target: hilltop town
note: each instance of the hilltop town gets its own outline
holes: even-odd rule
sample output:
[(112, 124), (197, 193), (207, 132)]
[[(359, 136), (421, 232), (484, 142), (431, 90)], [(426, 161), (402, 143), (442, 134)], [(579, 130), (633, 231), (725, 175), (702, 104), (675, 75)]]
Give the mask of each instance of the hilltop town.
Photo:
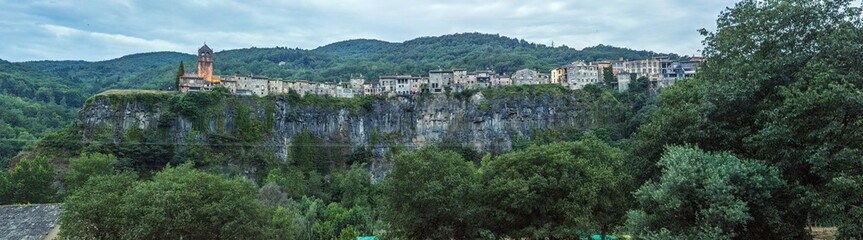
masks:
[[(302, 96), (309, 94), (348, 98), (365, 95), (402, 96), (427, 92), (435, 94), (473, 89), (517, 85), (560, 84), (571, 89), (580, 89), (590, 84), (609, 84), (621, 91), (627, 90), (630, 82), (635, 78), (645, 77), (650, 81), (652, 89), (672, 86), (677, 79), (695, 76), (699, 64), (703, 63), (703, 58), (693, 57), (685, 61), (669, 59), (666, 55), (637, 60), (626, 60), (622, 59), (587, 62), (580, 60), (552, 69), (547, 73), (532, 69), (521, 69), (510, 75), (496, 73), (494, 70), (483, 70), (469, 71), (463, 68), (443, 69), (430, 70), (427, 76), (397, 75), (380, 76), (377, 82), (369, 82), (361, 75), (352, 75), (348, 81), (330, 82), (313, 82), (305, 80), (283, 80), (253, 75), (213, 75), (213, 50), (205, 44), (198, 49), (197, 72), (193, 73), (187, 72), (179, 77), (177, 89), (182, 92), (210, 90), (215, 87), (223, 87), (237, 95), (257, 95), (284, 94), (293, 90)], [(606, 74), (611, 74), (611, 82), (605, 82)]]

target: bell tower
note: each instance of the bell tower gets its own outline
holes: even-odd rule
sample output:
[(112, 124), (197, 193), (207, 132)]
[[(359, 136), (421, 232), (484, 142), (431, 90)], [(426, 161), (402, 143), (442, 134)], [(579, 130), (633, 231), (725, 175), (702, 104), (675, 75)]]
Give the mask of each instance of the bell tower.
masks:
[(198, 51), (198, 60), (197, 58), (198, 64), (197, 73), (198, 77), (204, 78), (207, 82), (213, 82), (213, 67), (212, 63), (213, 59), (212, 56), (213, 52), (211, 48), (210, 49), (205, 43)]

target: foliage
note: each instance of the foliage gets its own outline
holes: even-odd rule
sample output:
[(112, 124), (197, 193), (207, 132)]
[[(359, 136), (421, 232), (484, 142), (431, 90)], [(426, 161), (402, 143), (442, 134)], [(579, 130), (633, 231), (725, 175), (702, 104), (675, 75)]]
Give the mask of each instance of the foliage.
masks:
[(589, 132), (582, 140), (575, 142), (562, 142), (530, 147), (524, 150), (508, 153), (483, 162), (482, 171), (483, 201), (483, 225), (500, 236), (507, 236), (511, 238), (566, 238), (592, 232), (607, 233), (622, 222), (624, 212), (629, 202), (628, 192), (631, 187), (630, 179), (623, 165), (625, 156), (622, 150), (611, 147), (597, 138)]
[(560, 85), (545, 84), (543, 85), (513, 85), (482, 89), (481, 91), (484, 97), (488, 98), (509, 97), (513, 97), (526, 96), (530, 97), (543, 96), (554, 96), (559, 97), (573, 94), (573, 91)]
[(372, 205), (373, 186), (371, 183), (371, 175), (369, 172), (357, 165), (353, 165), (350, 169), (334, 172), (331, 176), (330, 184), (331, 188), (332, 200), (339, 203), (345, 207), (352, 208), (357, 206), (368, 207)]
[(344, 108), (349, 110), (353, 113), (368, 112), (373, 111), (377, 101), (387, 100), (385, 96), (367, 95), (350, 98), (346, 98), (329, 96), (323, 96), (312, 94), (308, 94), (301, 97), (293, 90), (287, 94), (285, 98), (287, 102), (300, 106), (308, 106), (330, 108)]
[(663, 170), (658, 180), (646, 183), (633, 193), (641, 206), (628, 213), (628, 225), (637, 236), (649, 239), (666, 239), (670, 236), (677, 239), (704, 239), (707, 235), (714, 239), (796, 239), (804, 237), (803, 229), (789, 223), (786, 214), (794, 211), (785, 181), (781, 179), (778, 169), (761, 162), (740, 159), (729, 153), (708, 153), (696, 148), (688, 147), (669, 147), (658, 164)]
[(413, 152), (402, 153), (395, 159), (393, 169), (385, 180), (384, 187), (386, 207), (384, 218), (404, 235), (412, 239), (447, 239), (454, 238), (461, 239), (473, 235), (471, 225), (476, 224), (472, 221), (471, 216), (475, 209), (471, 204), (471, 199), (476, 190), (474, 171), (471, 163), (467, 162), (457, 153), (449, 151), (441, 151), (432, 147), (426, 147)]
[(47, 158), (40, 157), (31, 159), (25, 158), (20, 160), (14, 168), (8, 171), (3, 169), (0, 173), (0, 205), (9, 204), (28, 204), (47, 203), (54, 202), (56, 190), (53, 185), (54, 175), (54, 167)]
[(611, 87), (613, 86), (612, 83), (617, 82), (616, 78), (614, 74), (613, 68), (609, 67), (605, 67), (601, 69), (603, 78), (603, 82), (606, 86)]
[[(63, 217), (61, 221), (61, 234), (70, 238), (122, 238), (126, 239), (155, 238), (249, 238), (254, 239), (265, 238), (268, 233), (267, 213), (263, 205), (255, 199), (256, 191), (251, 182), (238, 179), (232, 179), (195, 170), (188, 164), (177, 167), (168, 167), (154, 176), (150, 181), (136, 181), (129, 175), (111, 175), (94, 177), (65, 200)], [(93, 212), (99, 209), (105, 209), (100, 215)], [(92, 231), (104, 226), (106, 231)], [(91, 234), (111, 234), (103, 236), (95, 236)]]
[[(806, 219), (836, 218), (828, 215), (836, 209), (851, 210), (855, 203), (829, 197), (838, 195), (827, 184), (855, 179), (863, 168), (859, 160), (863, 139), (861, 87), (863, 78), (862, 45), (856, 44), (863, 36), (863, 22), (860, 8), (845, 0), (817, 1), (792, 0), (774, 1), (743, 0), (720, 14), (716, 32), (701, 31), (706, 36), (704, 56), (709, 60), (701, 66), (695, 79), (680, 81), (660, 94), (656, 110), (637, 134), (633, 143), (634, 160), (632, 164), (643, 181), (656, 178), (660, 173), (655, 164), (662, 152), (662, 146), (688, 143), (708, 151), (729, 151), (743, 158), (762, 160), (779, 168), (790, 189), (801, 192), (793, 204), (797, 209), (797, 216), (788, 216), (786, 221), (796, 220), (793, 225), (802, 230)], [(854, 223), (857, 219), (841, 218), (834, 221)]]
[(2, 144), (0, 144), (0, 169), (7, 169), (9, 166), (8, 161), (27, 145), (30, 144), (40, 137), (48, 135), (47, 133), (57, 130), (68, 125), (68, 119), (74, 119), (76, 112), (73, 108), (53, 103), (46, 103), (35, 100), (8, 95), (0, 94), (0, 139), (2, 139)]
[(62, 238), (95, 239), (123, 239), (126, 231), (132, 227), (130, 218), (135, 216), (129, 216), (125, 198), (130, 189), (136, 184), (137, 177), (129, 172), (110, 175), (99, 175), (89, 178), (85, 184), (65, 198), (60, 219), (61, 230), (60, 234)]
[(290, 149), (290, 158), (289, 163), (304, 172), (315, 171), (322, 173), (329, 172), (330, 167), (330, 163), (326, 157), (327, 150), (323, 140), (307, 130), (304, 131), (296, 135), (292, 138)]
[(64, 184), (68, 191), (73, 191), (79, 188), (85, 184), (89, 178), (102, 175), (111, 175), (117, 173), (117, 169), (120, 161), (114, 156), (109, 154), (93, 153), (86, 153), (81, 155), (78, 159), (73, 159), (69, 161), (69, 166), (64, 175)]
[(186, 73), (183, 61), (180, 61), (180, 63), (176, 74), (176, 78), (175, 80), (176, 84), (174, 86), (175, 88), (173, 89), (179, 90), (180, 88), (180, 78)]
[(472, 161), (477, 162), (481, 159), (482, 155), (478, 152), (466, 145), (463, 145), (456, 140), (451, 138), (446, 138), (441, 141), (438, 145), (439, 150), (450, 151), (455, 152), (462, 156), (462, 158), (468, 161)]

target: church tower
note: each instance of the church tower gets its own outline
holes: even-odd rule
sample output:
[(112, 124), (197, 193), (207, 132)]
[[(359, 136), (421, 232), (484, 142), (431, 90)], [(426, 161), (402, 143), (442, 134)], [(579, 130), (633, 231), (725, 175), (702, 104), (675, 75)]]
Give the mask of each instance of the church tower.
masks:
[(198, 76), (204, 79), (209, 82), (213, 82), (213, 67), (212, 63), (213, 59), (212, 57), (213, 51), (205, 43), (198, 51), (198, 67), (197, 72)]

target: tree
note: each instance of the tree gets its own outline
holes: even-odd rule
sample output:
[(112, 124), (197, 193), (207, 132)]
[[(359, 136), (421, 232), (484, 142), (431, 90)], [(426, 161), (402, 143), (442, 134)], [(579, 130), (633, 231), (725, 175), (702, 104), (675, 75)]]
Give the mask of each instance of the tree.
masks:
[(6, 205), (12, 203), (14, 190), (13, 186), (10, 180), (9, 171), (7, 170), (0, 169), (0, 196), (3, 196), (3, 198), (0, 198), (0, 205)]
[(575, 142), (562, 142), (530, 147), (524, 150), (501, 155), (494, 159), (483, 163), (482, 171), (483, 201), (483, 217), (486, 227), (503, 236), (514, 238), (568, 238), (598, 231), (604, 236), (615, 226), (622, 223), (625, 209), (630, 201), (628, 194), (630, 187), (630, 178), (623, 166), (625, 154), (622, 150), (608, 146), (590, 133), (586, 133), (582, 140)]
[(332, 200), (338, 202), (342, 205), (349, 208), (360, 206), (369, 207), (371, 203), (372, 191), (371, 174), (360, 166), (356, 166), (356, 165), (347, 170), (334, 172), (331, 176), (331, 180)]
[(98, 175), (90, 177), (87, 181), (65, 199), (63, 205), (63, 212), (60, 217), (61, 230), (60, 235), (65, 238), (76, 239), (122, 239), (126, 230), (132, 228), (130, 221), (128, 213), (127, 205), (124, 198), (129, 190), (136, 184), (137, 176), (129, 172), (110, 175)]
[(291, 164), (298, 167), (302, 172), (317, 171), (320, 173), (328, 173), (330, 168), (330, 163), (327, 161), (325, 153), (327, 149), (324, 146), (324, 141), (307, 130), (304, 131), (292, 137), (290, 149)]
[(229, 238), (263, 238), (266, 232), (266, 214), (263, 206), (256, 198), (256, 189), (250, 181), (238, 179), (229, 179), (223, 176), (210, 174), (192, 169), (191, 164), (185, 164), (178, 167), (167, 167), (153, 177), (152, 181), (141, 182), (132, 187), (124, 198), (124, 203), (129, 209), (130, 223), (124, 237), (141, 238), (166, 238), (179, 237), (196, 239)]
[(617, 81), (615, 77), (614, 72), (612, 67), (604, 67), (606, 68), (602, 68), (602, 73), (604, 85), (608, 87), (612, 87), (613, 83)]
[(778, 169), (761, 162), (739, 158), (727, 152), (711, 153), (692, 147), (668, 147), (658, 164), (663, 170), (658, 180), (649, 182), (640, 187), (634, 194), (639, 204), (639, 208), (628, 212), (627, 226), (638, 238), (653, 239), (798, 239), (807, 237), (803, 230), (788, 220), (786, 214), (796, 211), (791, 203), (793, 199)]
[(691, 144), (708, 151), (730, 151), (742, 157), (763, 160), (780, 168), (783, 177), (800, 197), (793, 204), (799, 208), (796, 216), (788, 215), (788, 220), (797, 219), (793, 224), (802, 229), (807, 218), (835, 218), (824, 209), (851, 209), (854, 204), (829, 197), (836, 196), (826, 184), (845, 181), (861, 175), (860, 155), (863, 132), (860, 89), (863, 85), (863, 46), (856, 44), (863, 36), (862, 8), (850, 6), (852, 1), (842, 0), (816, 1), (794, 0), (770, 1), (743, 0), (719, 15), (716, 33), (703, 30), (706, 60), (695, 79), (677, 82), (672, 88), (664, 89), (658, 101), (658, 108), (647, 124), (640, 129), (635, 142), (633, 166), (643, 170), (641, 182), (657, 177), (660, 172), (654, 166), (664, 145)]
[(470, 217), (473, 210), (471, 196), (475, 191), (474, 180), (474, 171), (471, 163), (465, 161), (459, 154), (449, 151), (440, 151), (433, 147), (426, 147), (413, 152), (402, 153), (396, 157), (392, 171), (384, 181), (385, 203), (384, 218), (410, 239), (435, 239), (466, 238), (472, 234), (470, 225), (474, 223)]
[(180, 89), (180, 79), (185, 73), (184, 64), (181, 60), (176, 74), (175, 83), (176, 90), (179, 91)]
[(224, 176), (210, 174), (193, 169), (189, 163), (176, 167), (167, 167), (148, 181), (134, 181), (134, 175), (125, 174), (98, 176), (92, 178), (64, 201), (65, 211), (61, 233), (70, 238), (142, 239), (169, 238), (213, 239), (220, 238), (248, 238), (253, 239), (268, 238), (271, 217), (264, 206), (256, 199), (257, 191), (250, 181), (239, 179), (230, 179)]
[(109, 175), (117, 173), (117, 167), (119, 163), (118, 159), (112, 155), (108, 154), (94, 153), (86, 153), (81, 155), (78, 159), (71, 159), (67, 170), (64, 174), (64, 183), (68, 190), (72, 191), (84, 185), (90, 177), (102, 175)]
[(24, 158), (16, 165), (9, 176), (9, 182), (12, 187), (12, 193), (11, 198), (13, 203), (49, 203), (55, 201), (56, 190), (53, 185), (54, 177), (54, 167), (48, 159), (43, 157), (38, 157), (31, 159)]

